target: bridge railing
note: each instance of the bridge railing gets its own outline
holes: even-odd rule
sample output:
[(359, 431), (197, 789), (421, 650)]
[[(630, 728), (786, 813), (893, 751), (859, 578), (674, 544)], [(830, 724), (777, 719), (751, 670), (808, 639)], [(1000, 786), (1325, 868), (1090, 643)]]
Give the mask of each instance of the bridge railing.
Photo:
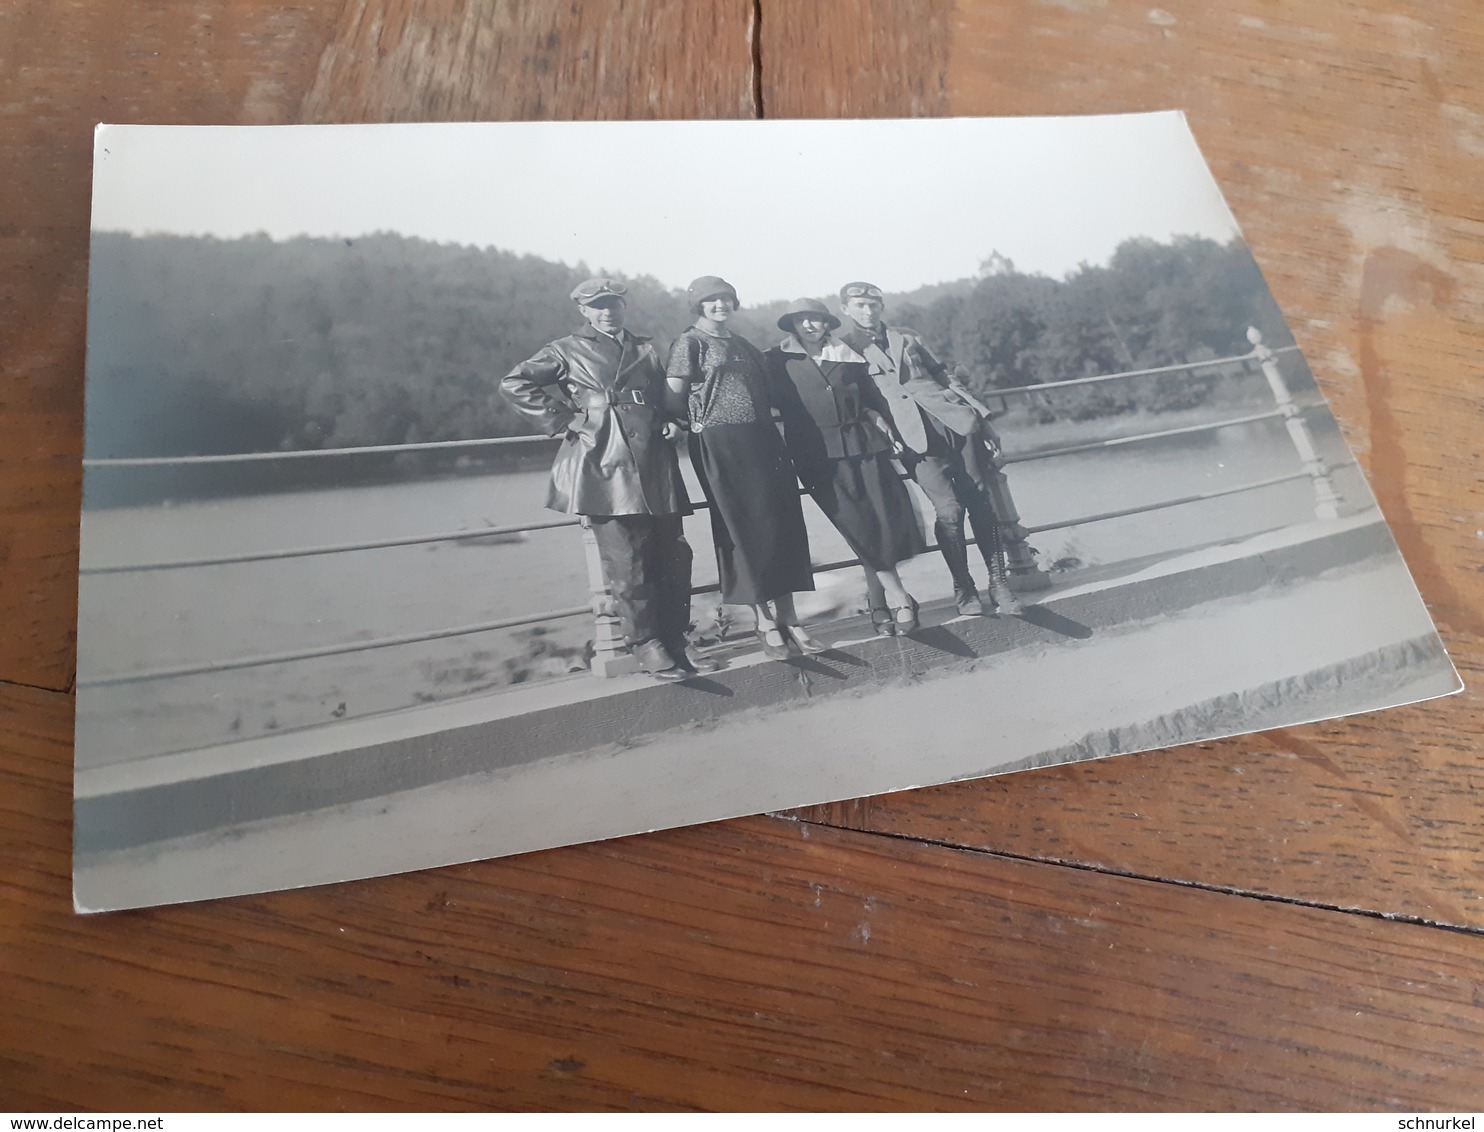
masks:
[[(1313, 484), (1316, 518), (1336, 518), (1340, 501), (1327, 463), (1318, 455), (1300, 406), (1293, 398), (1278, 366), (1277, 355), (1297, 348), (1268, 349), (1255, 329), (1248, 329), (1253, 351), (1231, 357), (995, 390), (994, 396), (1009, 398), (1157, 375), (1258, 367), (1266, 379), (1276, 407), (1211, 422), (995, 458), (996, 480), (989, 485), (997, 514), (1004, 525), (1014, 587), (1033, 590), (1048, 584), (1025, 540), (1030, 535), (1166, 509), (1307, 478)], [(1030, 526), (1021, 523), (1003, 469), (1007, 465), (1146, 443), (1172, 437), (1205, 433), (1271, 419), (1283, 419), (1301, 464), (1295, 471), (1215, 490), (1163, 499), (1156, 502)], [(282, 548), (243, 553), (80, 567), (84, 576), (175, 570), (353, 552), (435, 543), (469, 541), (582, 526), (592, 599), (586, 604), (434, 630), (83, 678), (78, 687), (99, 687), (169, 679), (339, 655), (587, 616), (594, 618), (594, 673), (611, 676), (636, 668), (623, 643), (595, 543), (580, 517), (567, 517), (524, 524)], [(550, 437), (524, 436), (463, 441), (443, 441), (331, 449), (173, 457), (89, 458), (82, 461), (89, 470), (244, 463), (264, 461), (330, 459), (371, 454), (551, 444)], [(855, 558), (815, 566), (816, 574), (860, 566)], [(719, 587), (715, 583), (693, 587), (695, 595), (716, 592)], [(698, 500), (696, 510), (704, 513), (708, 504)]]

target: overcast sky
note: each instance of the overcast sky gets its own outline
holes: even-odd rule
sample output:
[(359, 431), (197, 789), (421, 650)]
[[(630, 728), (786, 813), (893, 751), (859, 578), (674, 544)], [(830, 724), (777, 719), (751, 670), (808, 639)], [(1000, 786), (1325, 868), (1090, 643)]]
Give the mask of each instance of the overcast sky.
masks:
[(1125, 238), (1202, 235), (1225, 241), (1238, 231), (1181, 115), (1169, 113), (1074, 118), (455, 124), (352, 126), (216, 127), (105, 126), (96, 133), (93, 228), (141, 233), (354, 237), (384, 230), (444, 242), (493, 247), (630, 274), (648, 274), (675, 288), (702, 274), (722, 274), (738, 288), (744, 303), (834, 292), (842, 282), (862, 277), (895, 292), (973, 274), (992, 251), (1007, 255), (1020, 270), (1061, 276), (1083, 262), (1102, 263)]

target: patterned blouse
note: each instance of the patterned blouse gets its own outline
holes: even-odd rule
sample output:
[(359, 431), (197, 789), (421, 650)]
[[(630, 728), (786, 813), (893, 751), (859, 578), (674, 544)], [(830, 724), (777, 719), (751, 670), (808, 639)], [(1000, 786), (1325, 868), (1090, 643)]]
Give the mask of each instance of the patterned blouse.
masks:
[(667, 367), (667, 377), (686, 380), (689, 391), (689, 412), (692, 431), (699, 431), (714, 425), (751, 423), (771, 420), (765, 363), (760, 352), (741, 335), (717, 336), (692, 326), (681, 334), (672, 345)]

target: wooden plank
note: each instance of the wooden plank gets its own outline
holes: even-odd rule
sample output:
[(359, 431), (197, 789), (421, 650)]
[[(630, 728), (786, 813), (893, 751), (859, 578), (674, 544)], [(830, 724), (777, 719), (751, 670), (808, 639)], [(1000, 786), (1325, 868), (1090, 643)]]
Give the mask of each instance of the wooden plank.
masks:
[[(679, 0), (652, 0), (616, 5), (474, 0), (348, 0), (303, 106), (304, 121), (427, 121), (569, 119), (739, 118), (753, 116), (752, 53), (747, 41), (754, 10), (749, 0), (719, 0), (701, 5)], [(654, 154), (657, 176), (665, 155)]]
[[(763, 99), (768, 115), (1055, 114), (1183, 108), (1377, 494), (1466, 684), (1484, 670), (1484, 575), (1477, 569), (1484, 498), (1476, 360), (1484, 339), (1475, 313), (1484, 302), (1484, 231), (1477, 222), (1476, 188), (1484, 171), (1484, 82), (1475, 63), (1484, 41), (1484, 20), (1476, 6), (1373, 2), (1350, 6), (1341, 22), (1310, 8), (1281, 9), (1261, 0), (1161, 9), (1124, 0), (958, 5), (932, 0), (900, 5), (854, 0), (834, 7), (828, 43), (816, 33), (811, 6), (767, 2), (762, 17)], [(1477, 753), (1484, 713), (1476, 692), (1367, 718), (806, 811), (815, 819), (1111, 869), (1484, 927), (1484, 799)], [(951, 155), (923, 155), (926, 162), (951, 173)]]
[[(844, 0), (828, 3), (793, 3), (788, 0), (761, 0), (759, 31), (762, 112), (765, 118), (908, 117), (938, 116), (951, 113), (947, 83), (956, 7), (952, 0)], [(842, 169), (842, 190), (849, 185), (849, 172)]]
[(7, 880), (0, 897), (0, 966), (11, 1024), (0, 1037), (0, 1095), (19, 1109), (640, 1109), (1475, 1109), (1484, 1077), (1484, 1007), (1475, 990), (1484, 937), (1123, 878), (764, 817), (381, 880), (180, 907), (76, 918), (67, 904), (69, 697), (0, 688)]

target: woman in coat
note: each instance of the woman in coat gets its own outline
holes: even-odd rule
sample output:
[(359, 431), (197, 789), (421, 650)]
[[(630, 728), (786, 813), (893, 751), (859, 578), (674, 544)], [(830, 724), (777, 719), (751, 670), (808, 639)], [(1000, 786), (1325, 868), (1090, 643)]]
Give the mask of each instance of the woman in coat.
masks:
[(706, 276), (693, 281), (687, 293), (696, 322), (673, 342), (666, 367), (672, 414), (688, 424), (690, 456), (709, 506), (723, 603), (751, 605), (756, 618), (756, 634), (768, 657), (787, 658), (790, 638), (805, 653), (825, 651), (797, 621), (792, 594), (815, 589), (807, 535), (792, 465), (772, 417), (765, 363), (761, 351), (726, 325), (739, 303), (735, 289), (720, 277)]
[(816, 300), (799, 299), (777, 321), (788, 337), (768, 352), (769, 378), (782, 419), (787, 448), (802, 484), (859, 557), (869, 577), (880, 581), (889, 609), (871, 612), (878, 630), (891, 634), (914, 632), (919, 626), (918, 605), (902, 584), (896, 565), (925, 549), (917, 513), (890, 459), (903, 448), (890, 423), (890, 410), (871, 377), (867, 361), (849, 345), (830, 336), (841, 323)]

